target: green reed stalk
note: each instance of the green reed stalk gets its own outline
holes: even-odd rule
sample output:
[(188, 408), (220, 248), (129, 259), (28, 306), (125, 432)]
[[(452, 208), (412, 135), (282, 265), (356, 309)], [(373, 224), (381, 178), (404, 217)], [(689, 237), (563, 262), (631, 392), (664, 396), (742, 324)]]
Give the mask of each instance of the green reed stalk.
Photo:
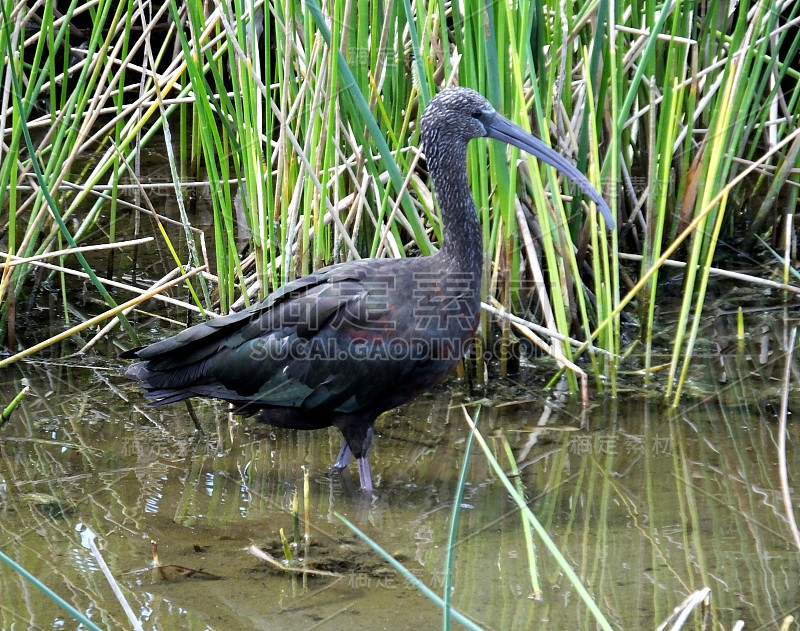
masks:
[[(63, 196), (63, 220), (79, 222), (72, 238), (80, 243), (98, 229), (115, 240), (118, 184), (135, 156), (177, 107), (182, 108), (181, 173), (190, 154), (197, 169), (205, 169), (211, 188), (214, 257), (223, 312), (295, 276), (346, 257), (427, 254), (441, 237), (436, 209), (427, 203), (426, 181), (417, 175), (418, 115), (434, 92), (453, 82), (476, 88), (506, 114), (575, 160), (603, 190), (620, 218), (619, 238), (597, 231), (579, 200), (564, 206), (554, 173), (495, 144), (471, 143), (468, 168), (482, 227), (487, 267), (481, 291), (519, 314), (530, 251), (519, 248), (519, 219), (532, 220), (533, 245), (541, 255), (544, 280), (539, 319), (563, 335), (580, 330), (589, 339), (597, 322), (607, 322), (595, 344), (621, 356), (619, 250), (635, 248), (643, 254), (639, 277), (651, 279), (622, 301), (640, 296), (639, 313), (646, 347), (645, 380), (654, 380), (650, 358), (662, 277), (653, 267), (676, 242), (680, 228), (705, 211), (689, 248), (681, 326), (674, 340), (669, 397), (679, 396), (689, 367), (716, 242), (736, 234), (757, 245), (756, 235), (775, 232), (788, 212), (774, 213), (800, 150), (779, 144), (791, 132), (800, 104), (800, 91), (784, 87), (800, 79), (792, 64), (800, 50), (800, 36), (785, 25), (800, 14), (800, 5), (787, 7), (782, 17), (763, 2), (750, 2), (730, 21), (714, 1), (705, 20), (693, 19), (693, 2), (640, 0), (626, 6), (604, 1), (579, 5), (543, 0), (528, 4), (496, 3), (477, 11), (436, 0), (415, 4), (407, 0), (386, 6), (367, 0), (334, 1), (324, 15), (317, 2), (274, 1), (259, 14), (253, 0), (238, 0), (204, 15), (196, 2), (183, 5), (189, 34), (174, 28), (148, 65), (156, 69), (179, 37), (186, 70), (178, 68), (161, 88), (165, 111), (158, 117), (153, 77), (146, 77), (138, 95), (153, 105), (133, 107), (121, 92), (139, 78), (128, 67), (144, 40), (129, 40), (140, 3), (98, 0), (92, 5), (97, 25), (87, 43), (86, 62), (68, 81), (54, 53), (75, 42), (68, 19), (85, 5), (72, 1), (65, 21), (56, 26), (52, 0), (44, 0), (38, 33), (28, 25), (0, 43), (0, 51), (25, 84), (22, 106), (12, 103), (13, 121), (34, 117), (32, 106), (44, 96), (50, 101), (49, 126), (36, 147), (47, 187)], [(5, 139), (11, 150), (0, 163), (0, 186), (8, 200), (9, 249), (21, 256), (44, 252), (60, 236), (40, 193), (22, 194), (17, 171), (22, 134), (16, 123)], [(745, 168), (737, 159), (753, 160), (765, 144), (778, 147), (769, 171), (733, 187), (721, 208), (709, 211), (705, 204)], [(3, 269), (0, 327), (13, 320), (14, 303), (28, 284), (30, 265)], [(500, 370), (505, 373), (512, 333), (483, 314), (479, 349), (489, 348), (498, 327), (501, 337)], [(591, 360), (594, 375), (606, 374), (613, 392), (618, 360)], [(188, 150), (189, 106), (165, 102), (172, 96), (193, 96), (193, 151)], [(96, 147), (97, 161), (80, 174), (74, 156)], [(106, 178), (113, 194), (85, 206), (94, 186)], [(246, 270), (238, 253), (242, 223), (251, 231)], [(83, 178), (84, 191), (62, 191), (61, 180)], [(263, 47), (250, 35), (257, 19), (263, 19)], [(116, 117), (99, 133), (101, 107)], [(754, 80), (733, 84), (731, 65)], [(177, 20), (179, 2), (161, 6)], [(478, 375), (484, 375), (483, 352), (478, 352)], [(234, 200), (242, 202), (243, 216), (234, 213)], [(115, 273), (116, 261), (110, 257), (107, 274)], [(762, 200), (748, 209), (746, 198)], [(565, 347), (570, 362), (577, 354)]]
[[(740, 113), (749, 111), (753, 104), (754, 82), (742, 81), (742, 77), (757, 76), (762, 72), (767, 39), (757, 40), (762, 28), (769, 33), (776, 16), (761, 2), (758, 7), (767, 12), (766, 17), (756, 11), (752, 21), (748, 23), (746, 11), (740, 14), (733, 37), (731, 50), (740, 51), (740, 58), (729, 57), (725, 67), (723, 85), (711, 126), (710, 141), (705, 157), (699, 208), (706, 208), (724, 185), (732, 166), (732, 159), (741, 140), (746, 118)], [(700, 225), (693, 242), (687, 273), (687, 287), (682, 306), (682, 319), (673, 349), (666, 395), (670, 397), (678, 363), (679, 352), (683, 345), (683, 338), (692, 299), (694, 298), (694, 313), (688, 333), (682, 364), (672, 403), (676, 405), (680, 398), (687, 376), (702, 314), (702, 307), (708, 284), (709, 272), (725, 216), (729, 195), (724, 195), (719, 204)], [(697, 293), (693, 296), (694, 281), (698, 270), (700, 275)], [(699, 271), (697, 267), (701, 258), (703, 262)]]
[[(393, 567), (421, 593), (444, 611), (445, 611), (445, 601), (429, 588), (417, 577), (377, 543), (369, 537), (362, 531), (343, 516), (335, 512), (335, 516), (339, 519), (361, 539), (374, 550), (386, 561)], [(471, 631), (482, 631), (482, 628), (458, 611), (450, 607), (447, 611), (452, 618)]]
[(0, 561), (4, 563), (24, 578), (43, 593), (77, 621), (91, 631), (102, 631), (101, 628), (88, 619), (85, 614), (74, 607), (48, 587), (38, 578), (34, 576), (0, 550)]
[[(109, 217), (109, 233), (108, 237), (109, 243), (114, 243), (116, 239), (117, 219), (117, 206), (119, 177), (115, 174), (119, 173), (120, 159), (118, 153), (114, 158), (112, 169), (113, 169), (110, 210)], [(114, 131), (114, 142), (118, 147), (124, 127), (122, 116), (124, 90), (118, 89), (113, 99), (118, 119)], [(120, 59), (126, 59), (128, 55), (128, 48), (131, 30), (131, 21), (133, 9), (133, 0), (128, 0), (125, 16), (124, 29)], [(109, 250), (106, 275), (108, 279), (113, 277), (115, 265), (115, 252), (113, 248)], [(125, 86), (125, 67), (123, 66), (120, 72), (118, 86)]]
[[(528, 560), (529, 574), (531, 582), (532, 596), (535, 599), (540, 599), (542, 591), (539, 581), (536, 563), (536, 554), (534, 541), (530, 523), (523, 519), (522, 523), (526, 549)], [(502, 438), (502, 444), (507, 457), (516, 489), (520, 496), (525, 496), (525, 489), (522, 482), (519, 469), (507, 438), (503, 433)]]
[[(200, 6), (190, 3), (187, 7), (192, 40), (191, 44), (181, 29), (177, 30), (186, 62), (186, 70), (197, 98), (195, 104), (198, 116), (202, 150), (205, 156), (230, 156), (231, 151), (238, 152), (240, 147), (230, 132), (230, 125), (227, 118), (218, 119), (217, 115), (226, 112), (232, 112), (233, 108), (224, 89), (216, 91), (208, 84), (204, 72), (206, 68), (210, 71), (218, 89), (224, 85), (220, 70), (222, 49), (216, 57), (211, 51), (206, 53), (207, 67), (194, 52), (201, 50), (200, 33), (205, 29), (206, 21)], [(246, 293), (243, 274), (234, 239), (233, 197), (229, 182), (230, 178), (229, 160), (205, 159), (204, 163), (209, 175), (213, 208), (216, 262), (219, 281), (220, 311), (227, 312), (234, 297), (235, 288), (237, 280), (242, 293)], [(173, 0), (170, 6), (174, 21), (180, 22), (177, 8)], [(220, 97), (219, 109), (215, 112), (212, 106), (212, 97), (215, 93)]]
[[(474, 436), (470, 434), (466, 442), (463, 461), (455, 493), (449, 529), (443, 586), (443, 631), (449, 631), (451, 627), (451, 615), (452, 581), (458, 525), (469, 462)], [(479, 422), (480, 408), (476, 411), (474, 422)]]
[(483, 450), (487, 460), (500, 481), (520, 508), (521, 515), (530, 525), (538, 535), (586, 606), (599, 626), (606, 631), (611, 631), (612, 628), (572, 568), (558, 549), (546, 531), (528, 506), (526, 500), (516, 489), (497, 461), (488, 445), (470, 417), (464, 409), (465, 419), (476, 439)]
[[(35, 151), (27, 126), (27, 122), (23, 116), (21, 123), (23, 137), (29, 152), (32, 158), (31, 163), (40, 187), (40, 194), (47, 204), (52, 215), (61, 233), (73, 249), (78, 247), (66, 225), (63, 218), (50, 194)], [(99, 280), (81, 252), (75, 252), (76, 257), (84, 270), (89, 276), (98, 291), (112, 309), (118, 307), (116, 303)], [(24, 111), (19, 83), (16, 73), (11, 70), (10, 74), (12, 81), (13, 95), (20, 113)], [(119, 320), (132, 340), (137, 341), (137, 336), (124, 314), (118, 313)], [(9, 25), (7, 13), (3, 4), (3, 20), (5, 28), (3, 29), (8, 50), (11, 50), (11, 40), (8, 27)]]
[[(427, 253), (429, 248), (429, 241), (423, 231), (418, 218), (402, 185), (404, 179), (397, 166), (374, 118), (362, 94), (356, 88), (355, 78), (344, 59), (339, 59), (339, 71), (341, 75), (342, 94), (348, 97), (345, 101), (346, 109), (351, 118), (355, 120), (356, 113), (369, 130), (389, 173), (390, 178), (400, 194), (403, 205), (406, 210), (406, 216), (412, 228), (418, 245), (423, 249), (423, 253)], [(306, 0), (306, 4), (317, 28), (325, 41), (329, 44), (331, 40), (330, 30), (316, 0)], [(337, 51), (336, 54), (341, 57), (341, 53)]]

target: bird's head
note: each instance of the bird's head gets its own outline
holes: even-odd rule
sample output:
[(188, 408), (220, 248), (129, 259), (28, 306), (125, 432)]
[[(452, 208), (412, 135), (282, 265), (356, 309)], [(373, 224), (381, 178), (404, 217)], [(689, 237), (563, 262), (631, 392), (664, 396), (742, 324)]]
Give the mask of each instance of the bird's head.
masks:
[(422, 139), (424, 144), (429, 146), (444, 136), (463, 142), (467, 142), (472, 139), (489, 136), (490, 123), (497, 114), (488, 100), (474, 90), (461, 87), (451, 87), (443, 90), (433, 98), (425, 109), (420, 120)]
[(551, 165), (566, 175), (581, 188), (586, 195), (595, 202), (608, 227), (613, 228), (615, 224), (611, 211), (601, 195), (583, 174), (567, 159), (549, 147), (542, 141), (499, 114), (485, 98), (473, 90), (462, 87), (452, 87), (441, 91), (429, 102), (420, 119), (423, 147), (430, 162), (431, 154), (436, 154), (436, 163), (443, 165), (450, 155), (459, 155), (458, 161), (465, 159), (466, 145), (471, 139), (485, 137), (496, 139), (516, 147)]

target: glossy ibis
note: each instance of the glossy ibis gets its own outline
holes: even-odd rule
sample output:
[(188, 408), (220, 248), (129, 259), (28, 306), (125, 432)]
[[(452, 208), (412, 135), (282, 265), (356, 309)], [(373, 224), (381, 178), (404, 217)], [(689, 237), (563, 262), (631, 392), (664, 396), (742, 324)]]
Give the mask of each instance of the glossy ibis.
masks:
[(258, 419), (275, 426), (314, 430), (335, 425), (343, 434), (343, 444), (334, 467), (345, 468), (353, 454), (357, 459), (362, 489), (371, 494), (372, 484), (368, 455), (376, 416), (405, 402), (439, 383), (462, 357), (475, 332), (479, 318), (483, 248), (481, 231), (467, 178), (466, 162), (468, 141), (482, 136), (507, 142), (547, 162), (570, 177), (596, 203), (608, 226), (614, 223), (609, 208), (591, 184), (569, 161), (497, 113), (486, 99), (468, 88), (449, 88), (432, 99), (420, 119), (423, 147), (441, 210), (444, 244), (434, 256), (402, 259), (362, 259), (327, 267), (287, 284), (246, 310), (200, 323), (168, 339), (121, 354), (121, 358), (142, 360), (127, 369), (126, 376), (141, 382), (154, 406), (198, 396), (230, 401), (238, 414), (258, 414)]

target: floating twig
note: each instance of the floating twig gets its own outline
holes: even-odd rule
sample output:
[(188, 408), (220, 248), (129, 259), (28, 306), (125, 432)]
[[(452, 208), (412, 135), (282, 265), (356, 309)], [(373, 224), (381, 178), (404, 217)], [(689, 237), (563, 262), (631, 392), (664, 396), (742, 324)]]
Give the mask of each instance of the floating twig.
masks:
[(343, 574), (328, 571), (309, 568), (298, 568), (285, 565), (265, 551), (251, 544), (248, 548), (249, 553), (266, 562), (276, 568), (286, 572), (289, 572), (342, 578)]

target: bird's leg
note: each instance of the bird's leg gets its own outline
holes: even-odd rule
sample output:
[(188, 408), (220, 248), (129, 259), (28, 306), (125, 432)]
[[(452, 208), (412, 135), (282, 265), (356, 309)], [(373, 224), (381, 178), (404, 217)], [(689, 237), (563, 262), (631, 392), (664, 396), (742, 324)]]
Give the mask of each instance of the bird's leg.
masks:
[(357, 459), (360, 480), (361, 490), (370, 495), (371, 495), (373, 491), (370, 466), (367, 453)]
[(370, 448), (374, 433), (373, 425), (370, 425), (367, 429), (366, 434), (362, 443), (362, 450), (357, 459), (361, 488), (367, 495), (371, 496), (373, 490), (370, 465), (368, 458)]
[[(370, 418), (370, 423), (363, 432), (363, 425), (346, 424), (340, 428), (344, 437), (338, 457), (333, 467), (339, 469), (343, 469), (347, 467), (353, 454), (357, 459), (361, 489), (367, 494), (371, 496), (373, 491), (370, 466), (368, 456), (374, 432), (372, 425), (374, 420)], [(354, 448), (349, 447), (352, 441)]]
[(346, 440), (343, 437), (339, 455), (338, 453), (337, 459), (333, 465), (333, 467), (339, 469), (343, 469), (348, 467), (352, 456), (352, 452)]
[(195, 412), (190, 399), (185, 399), (185, 404), (189, 415), (193, 423), (195, 428), (199, 435), (204, 435), (205, 433)]

